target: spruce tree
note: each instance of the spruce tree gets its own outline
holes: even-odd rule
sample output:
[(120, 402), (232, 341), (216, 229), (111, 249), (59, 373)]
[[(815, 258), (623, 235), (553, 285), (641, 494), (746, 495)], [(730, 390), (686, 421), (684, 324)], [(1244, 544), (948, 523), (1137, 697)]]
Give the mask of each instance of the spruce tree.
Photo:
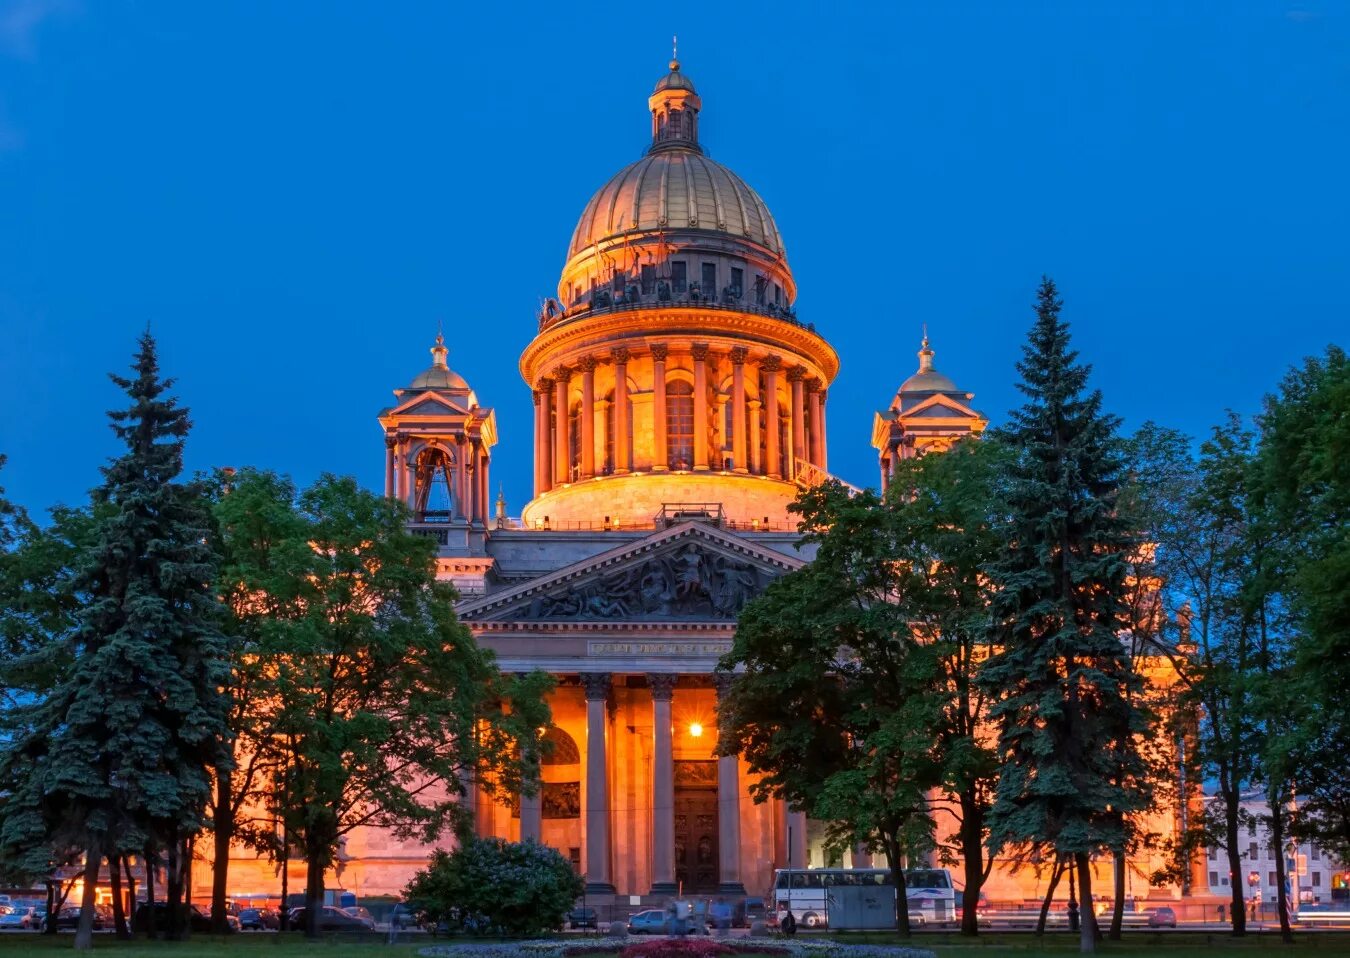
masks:
[[(211, 591), (213, 572), (206, 498), (195, 484), (180, 484), (184, 441), (190, 427), (188, 412), (167, 394), (172, 382), (160, 379), (154, 340), (147, 332), (141, 339), (131, 378), (111, 377), (130, 396), (130, 407), (108, 414), (127, 451), (103, 468), (103, 481), (93, 494), (98, 523), (96, 539), (67, 586), (87, 598), (69, 633), (59, 638), (69, 658), (49, 691), (32, 705), (23, 740), (15, 743), (27, 761), (11, 801), (22, 812), (4, 817), (4, 844), (42, 854), (42, 842), (79, 845), (85, 856), (84, 904), (75, 947), (90, 948), (95, 884), (102, 858), (127, 850), (147, 854), (152, 867), (159, 849), (167, 849), (172, 865), (201, 823), (209, 788), (208, 767), (216, 762), (226, 735), (222, 689), (228, 680), (219, 628), (220, 608)], [(170, 867), (169, 913), (176, 918), (182, 891), (182, 870)]]
[(982, 678), (997, 700), (989, 713), (997, 728), (1000, 772), (989, 820), (992, 845), (1043, 843), (1075, 861), (1083, 917), (1081, 949), (1092, 952), (1098, 934), (1092, 910), (1090, 858), (1098, 851), (1123, 847), (1122, 815), (1139, 807), (1142, 770), (1134, 740), (1143, 723), (1130, 704), (1142, 687), (1119, 634), (1126, 616), (1126, 557), (1135, 542), (1116, 506), (1123, 473), (1115, 418), (1103, 413), (1100, 392), (1088, 390), (1089, 366), (1077, 362), (1054, 283), (1046, 277), (1040, 286), (1036, 319), (1019, 366), (1026, 403), (1012, 413), (1002, 437), (1012, 451), (1005, 478), (1008, 519), (1006, 549), (989, 571), (997, 585), (995, 649)]

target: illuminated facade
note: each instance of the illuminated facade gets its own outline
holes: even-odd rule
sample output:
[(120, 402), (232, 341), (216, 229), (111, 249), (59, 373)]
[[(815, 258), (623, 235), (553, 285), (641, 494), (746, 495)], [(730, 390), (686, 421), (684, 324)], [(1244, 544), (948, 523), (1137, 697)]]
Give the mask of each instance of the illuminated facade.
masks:
[[(494, 796), (468, 782), (479, 834), (546, 841), (574, 860), (597, 904), (676, 892), (767, 894), (775, 867), (823, 864), (817, 828), (779, 801), (756, 805), (749, 797), (750, 772), (737, 757), (716, 757), (717, 659), (730, 649), (738, 611), (774, 579), (808, 562), (786, 509), (800, 488), (828, 476), (826, 413), (839, 358), (824, 337), (795, 313), (797, 290), (779, 231), (765, 203), (741, 178), (703, 154), (699, 137), (700, 97), (675, 61), (648, 99), (652, 141), (644, 156), (612, 176), (583, 208), (554, 297), (547, 301), (518, 367), (533, 396), (533, 497), (515, 519), (489, 500), (491, 452), (498, 439), (495, 415), (448, 365), (445, 344), (437, 337), (432, 361), (379, 416), (385, 439), (385, 491), (410, 505), (416, 530), (438, 543), (438, 573), (464, 594), (458, 614), (506, 671), (544, 670), (556, 677), (550, 754), (538, 797)], [(873, 422), (883, 487), (900, 459), (945, 447), (987, 425), (968, 394), (937, 369), (925, 334), (917, 369)], [(429, 853), (425, 846), (367, 828), (349, 838), (334, 884), (365, 894), (397, 894)], [(273, 867), (241, 857), (230, 885), (243, 896), (277, 886)], [(990, 881), (991, 899), (1033, 895), (1036, 869), (998, 869)], [(290, 887), (300, 888), (304, 867), (294, 864)]]

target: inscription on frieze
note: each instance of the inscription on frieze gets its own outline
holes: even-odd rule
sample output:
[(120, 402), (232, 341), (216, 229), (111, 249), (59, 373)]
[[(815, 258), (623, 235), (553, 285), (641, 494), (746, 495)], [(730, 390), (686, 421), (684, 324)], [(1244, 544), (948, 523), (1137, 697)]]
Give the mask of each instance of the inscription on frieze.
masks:
[(581, 583), (563, 591), (535, 597), (526, 614), (531, 619), (611, 620), (616, 619), (734, 619), (748, 601), (764, 591), (774, 575), (751, 563), (689, 544), (675, 551), (650, 557), (606, 576)]
[(690, 642), (680, 641), (658, 642), (623, 642), (593, 641), (588, 643), (588, 654), (592, 656), (700, 656), (719, 657), (729, 653), (733, 644), (729, 641), (704, 641)]

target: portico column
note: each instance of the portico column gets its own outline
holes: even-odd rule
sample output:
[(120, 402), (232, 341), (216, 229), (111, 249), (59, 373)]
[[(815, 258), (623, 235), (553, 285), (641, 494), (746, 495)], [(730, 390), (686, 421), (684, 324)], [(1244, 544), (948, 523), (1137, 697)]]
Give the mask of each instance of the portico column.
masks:
[[(718, 758), (719, 882), (719, 894), (744, 895), (746, 891), (742, 882), (740, 869), (741, 853), (739, 759), (738, 755), (723, 755)], [(719, 711), (731, 687), (732, 676), (720, 674), (714, 677)]]
[(386, 436), (385, 497), (391, 497), (395, 496), (395, 451), (396, 439), (391, 436)]
[(744, 347), (734, 347), (730, 352), (730, 358), (733, 364), (732, 403), (732, 449), (734, 472), (745, 474), (748, 470), (746, 425), (746, 397), (744, 379), (744, 364), (749, 351)]
[(804, 812), (793, 809), (789, 806), (787, 814), (789, 866), (794, 869), (807, 867), (807, 847), (806, 816)]
[(478, 788), (476, 775), (473, 769), (469, 768), (460, 770), (458, 777), (462, 794), (459, 801), (461, 806), (464, 810), (472, 832), (475, 836), (481, 834), (479, 827), (478, 802)]
[(411, 453), (412, 442), (408, 440), (404, 447), (405, 451), (401, 465), (404, 475), (404, 495), (403, 500), (410, 509), (414, 508), (415, 494), (415, 472), (414, 459)]
[(482, 511), (479, 452), (478, 440), (474, 439), (470, 447), (470, 470), (468, 478), (471, 487), (470, 492), (470, 504), (468, 518), (471, 524), (480, 518)]
[(452, 507), (454, 517), (466, 520), (470, 520), (469, 499), (469, 447), (466, 439), (462, 434), (456, 438), (456, 470), (454, 484), (454, 501)]
[(747, 442), (749, 469), (752, 474), (763, 474), (763, 465), (760, 461), (760, 435), (762, 415), (761, 411), (762, 403), (758, 400), (751, 400), (748, 404), (749, 408), (748, 412), (749, 418)]
[(594, 372), (598, 362), (594, 357), (588, 356), (581, 360), (579, 367), (582, 371), (582, 400), (580, 414), (580, 479), (592, 478), (595, 473), (594, 400)]
[(817, 378), (812, 378), (806, 383), (807, 391), (809, 422), (809, 460), (816, 466), (823, 469), (823, 450), (822, 405), (820, 401), (821, 381)]
[(865, 846), (860, 843), (854, 845), (852, 851), (852, 867), (855, 869), (869, 869), (873, 867), (873, 862), (871, 853), (867, 851)]
[(545, 424), (543, 420), (543, 406), (539, 390), (532, 390), (532, 397), (534, 405), (534, 493), (536, 497), (544, 491), (545, 487), (540, 461), (540, 457), (544, 442)]
[(709, 349), (708, 345), (695, 343), (692, 348), (692, 355), (694, 367), (694, 471), (707, 471), (709, 467), (708, 460), (708, 411), (707, 360)]
[(788, 378), (791, 385), (791, 427), (792, 461), (789, 467), (789, 478), (795, 475), (798, 461), (805, 459), (805, 411), (804, 384), (806, 369), (802, 366), (797, 366), (788, 372)]
[(555, 399), (554, 406), (555, 422), (554, 481), (555, 485), (571, 482), (570, 467), (570, 452), (568, 390), (570, 371), (563, 365), (554, 370), (555, 386)]
[(614, 395), (615, 406), (613, 420), (615, 434), (613, 438), (614, 458), (614, 469), (617, 474), (625, 474), (631, 470), (631, 452), (629, 444), (629, 410), (628, 387), (626, 366), (630, 356), (628, 349), (616, 346), (612, 351), (615, 378)]
[(661, 344), (651, 346), (653, 366), (653, 383), (652, 392), (654, 459), (653, 464), (653, 472), (668, 472), (666, 380), (666, 372), (665, 365), (668, 353), (668, 346)]
[(674, 878), (674, 803), (672, 705), (673, 691), (679, 676), (670, 674), (648, 675), (653, 702), (654, 756), (653, 779), (653, 807), (652, 895), (673, 894), (678, 890)]
[(778, 374), (781, 369), (781, 357), (772, 355), (765, 358), (761, 365), (764, 377), (764, 409), (766, 444), (765, 453), (767, 461), (765, 465), (765, 474), (773, 478), (783, 478), (781, 466), (777, 385)]
[(582, 673), (581, 678), (585, 693), (587, 711), (585, 833), (586, 861), (586, 892), (591, 893), (612, 894), (615, 890), (611, 880), (610, 847), (610, 814), (606, 738), (606, 701), (611, 685), (611, 673)]
[(541, 432), (540, 443), (536, 450), (536, 464), (538, 469), (540, 482), (539, 493), (549, 492), (552, 487), (553, 455), (552, 451), (553, 439), (552, 395), (554, 383), (550, 378), (542, 378), (537, 395), (539, 399)]

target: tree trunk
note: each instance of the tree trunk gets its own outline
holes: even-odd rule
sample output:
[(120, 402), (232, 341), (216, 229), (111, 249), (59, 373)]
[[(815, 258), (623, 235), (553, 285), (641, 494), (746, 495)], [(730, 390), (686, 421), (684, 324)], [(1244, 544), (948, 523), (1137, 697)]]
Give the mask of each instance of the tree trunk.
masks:
[(290, 910), (288, 880), (289, 872), (289, 834), (284, 837), (281, 853), (281, 907), (279, 917), (279, 931), (284, 932), (290, 930), (289, 915)]
[(182, 912), (184, 916), (181, 929), (181, 936), (184, 941), (191, 936), (191, 922), (188, 916), (191, 912), (192, 896), (192, 868), (194, 856), (194, 838), (190, 835), (182, 840), (181, 864), (182, 878), (182, 897), (183, 903)]
[(88, 950), (93, 948), (93, 924), (95, 913), (97, 882), (101, 859), (99, 844), (96, 840), (91, 842), (87, 850), (83, 878), (83, 890), (80, 916), (74, 939), (75, 950)]
[(131, 937), (128, 929), (125, 905), (122, 891), (121, 856), (120, 852), (112, 852), (108, 857), (108, 863), (115, 933), (116, 937), (120, 940), (126, 940)]
[(148, 938), (155, 939), (157, 931), (156, 925), (155, 898), (155, 872), (157, 865), (157, 858), (152, 845), (147, 844), (143, 858), (145, 863), (146, 871), (146, 886), (147, 902), (150, 906), (147, 910), (146, 932)]
[(1231, 876), (1230, 882), (1231, 900), (1230, 915), (1234, 936), (1244, 936), (1246, 932), (1246, 913), (1243, 892), (1243, 884), (1245, 877), (1242, 871), (1242, 861), (1238, 846), (1239, 838), (1239, 808), (1236, 798), (1230, 799), (1225, 795), (1225, 827), (1228, 863)]
[(1277, 789), (1271, 789), (1272, 795), (1270, 803), (1272, 812), (1271, 825), (1272, 844), (1276, 861), (1276, 872), (1277, 908), (1281, 933), (1281, 940), (1286, 944), (1293, 944), (1294, 940), (1290, 923), (1289, 904), (1286, 886), (1286, 854), (1284, 838), (1284, 808)]
[(182, 879), (180, 857), (181, 848), (175, 829), (172, 829), (167, 843), (166, 890), (167, 914), (166, 940), (178, 940), (181, 936), (181, 926), (183, 916), (181, 912), (182, 890)]
[(965, 936), (978, 936), (978, 909), (984, 876), (983, 845), (982, 837), (983, 827), (982, 813), (972, 796), (970, 802), (962, 795), (962, 822), (960, 830), (960, 839), (964, 870), (964, 886), (962, 894), (962, 911), (961, 934)]
[(134, 937), (134, 921), (137, 908), (136, 884), (128, 856), (124, 854), (119, 856), (124, 869), (129, 907), (128, 923), (129, 927), (128, 938)]
[(307, 844), (307, 859), (305, 929), (306, 939), (317, 939), (319, 935), (319, 919), (325, 885), (324, 880), (325, 870), (322, 853), (314, 850)]
[(212, 815), (214, 846), (214, 855), (212, 871), (212, 890), (211, 913), (212, 931), (217, 934), (224, 934), (228, 931), (227, 912), (227, 889), (230, 845), (233, 829), (231, 778), (229, 771), (218, 768), (216, 772), (216, 793)]
[(1113, 866), (1114, 892), (1112, 918), (1109, 931), (1109, 938), (1114, 941), (1121, 941), (1125, 893), (1126, 865), (1126, 854), (1122, 848), (1113, 852)]
[(1044, 934), (1048, 916), (1057, 886), (1066, 867), (1066, 860), (1062, 857), (1057, 857), (1053, 865), (1047, 890), (1041, 906), (1035, 931), (1036, 936), (1040, 936)]
[(893, 884), (895, 888), (896, 929), (899, 935), (908, 938), (911, 934), (910, 920), (904, 871), (898, 842), (888, 836), (882, 835)]
[(42, 930), (44, 934), (57, 935), (56, 922), (57, 905), (56, 900), (56, 882), (48, 880), (46, 884), (47, 894), (47, 903), (46, 920)]
[(1099, 935), (1092, 896), (1091, 875), (1089, 856), (1083, 852), (1075, 855), (1075, 865), (1079, 886), (1080, 912), (1080, 953), (1094, 953)]

